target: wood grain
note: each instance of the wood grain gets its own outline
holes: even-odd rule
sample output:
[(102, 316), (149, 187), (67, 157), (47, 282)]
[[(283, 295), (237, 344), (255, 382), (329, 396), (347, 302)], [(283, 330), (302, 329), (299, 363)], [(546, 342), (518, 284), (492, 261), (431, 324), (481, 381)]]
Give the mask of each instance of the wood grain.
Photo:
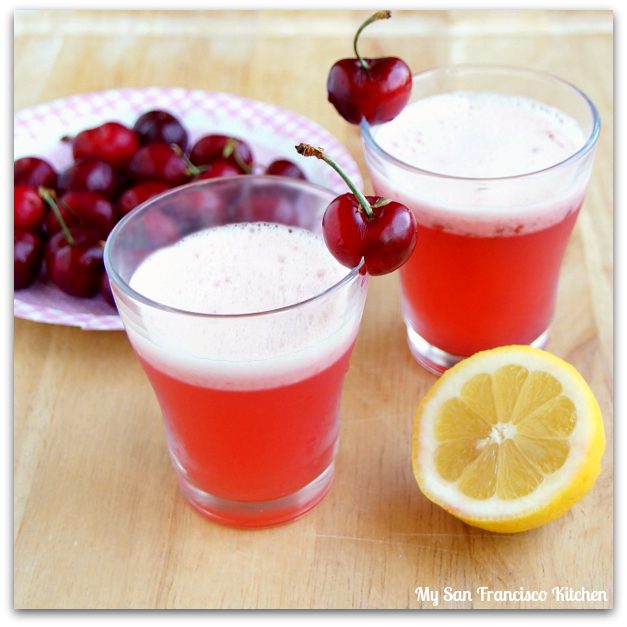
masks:
[[(438, 608), (609, 608), (613, 606), (613, 421), (613, 82), (613, 25), (610, 11), (397, 11), (393, 19), (365, 31), (361, 46), (366, 55), (398, 55), (415, 71), (452, 63), (494, 63), (526, 66), (554, 73), (584, 89), (598, 106), (603, 126), (587, 200), (567, 249), (548, 349), (572, 363), (590, 383), (604, 413), (607, 447), (600, 477), (591, 493), (557, 522), (521, 535), (496, 535), (463, 525), (422, 496), (413, 477), (410, 460), (411, 427), (416, 406), (436, 379), (413, 361), (406, 346), (396, 276), (373, 278), (342, 401), (340, 446), (335, 485), (325, 500), (304, 519), (272, 530), (244, 531), (215, 525), (194, 512), (180, 496), (167, 454), (159, 410), (149, 385), (123, 332), (90, 332), (14, 319), (14, 606), (20, 608), (433, 608), (432, 604), (417, 601), (415, 588), (469, 590), (474, 601), (441, 601)], [(350, 54), (354, 30), (369, 13), (358, 11), (41, 11), (14, 13), (14, 110), (79, 93), (124, 87), (175, 86), (227, 92), (272, 103), (306, 115), (333, 133), (350, 151), (368, 181), (358, 130), (342, 121), (325, 99), (326, 74), (333, 61)], [(476, 590), (481, 585), (493, 590), (547, 590), (547, 602), (482, 602)], [(558, 602), (550, 592), (556, 586), (606, 591), (608, 602)]]

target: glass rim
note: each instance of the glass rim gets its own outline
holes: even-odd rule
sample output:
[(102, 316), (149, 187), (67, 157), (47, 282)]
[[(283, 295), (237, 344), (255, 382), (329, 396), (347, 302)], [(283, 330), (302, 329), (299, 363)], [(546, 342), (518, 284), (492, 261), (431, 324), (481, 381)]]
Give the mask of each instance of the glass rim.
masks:
[(372, 126), (363, 118), (359, 125), (362, 137), (366, 145), (382, 158), (403, 169), (414, 173), (448, 180), (485, 182), (492, 181), (506, 181), (518, 179), (523, 179), (552, 171), (579, 160), (589, 153), (594, 147), (599, 137), (601, 124), (599, 114), (592, 100), (580, 89), (573, 84), (550, 73), (523, 67), (485, 64), (461, 64), (433, 68), (412, 74), (412, 80), (431, 74), (455, 71), (479, 71), (508, 72), (514, 74), (526, 74), (556, 81), (566, 86), (582, 97), (589, 107), (593, 117), (593, 123), (591, 133), (582, 147), (577, 151), (562, 161), (542, 169), (520, 174), (495, 177), (464, 177), (434, 172), (416, 167), (397, 158), (382, 148), (376, 141), (371, 131)]
[(161, 201), (164, 197), (178, 194), (187, 189), (208, 186), (230, 179), (243, 182), (252, 180), (270, 180), (291, 187), (307, 188), (329, 194), (329, 202), (337, 195), (333, 190), (308, 181), (280, 176), (261, 174), (249, 174), (240, 176), (224, 177), (199, 181), (193, 181), (169, 190), (149, 199), (135, 208), (118, 222), (107, 238), (104, 250), (104, 263), (109, 278), (123, 293), (142, 304), (161, 311), (174, 314), (217, 320), (249, 318), (282, 313), (302, 307), (322, 299), (339, 290), (350, 283), (361, 274), (366, 262), (362, 258), (357, 266), (347, 270), (347, 274), (340, 280), (325, 290), (305, 300), (278, 308), (256, 312), (229, 314), (213, 314), (190, 311), (169, 306), (149, 298), (136, 291), (120, 275), (116, 268), (112, 258), (112, 250), (115, 240), (119, 235), (125, 225), (141, 214), (147, 211), (156, 203)]

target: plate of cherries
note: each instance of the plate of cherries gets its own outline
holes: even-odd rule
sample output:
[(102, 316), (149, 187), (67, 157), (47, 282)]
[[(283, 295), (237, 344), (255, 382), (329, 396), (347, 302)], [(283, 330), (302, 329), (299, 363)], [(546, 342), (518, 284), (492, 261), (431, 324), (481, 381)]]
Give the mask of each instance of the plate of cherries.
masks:
[(327, 131), (305, 117), (273, 105), (227, 94), (179, 88), (149, 88), (116, 90), (80, 95), (18, 111), (14, 117), (14, 316), (35, 321), (74, 326), (92, 330), (118, 330), (123, 328), (115, 307), (102, 259), (104, 242), (116, 223), (133, 209), (154, 196), (197, 179), (246, 175), (251, 173), (300, 178), (341, 193), (347, 188), (339, 174), (315, 159), (300, 159), (293, 148), (303, 140), (331, 149), (336, 160), (359, 187), (362, 183), (358, 168), (346, 149)]

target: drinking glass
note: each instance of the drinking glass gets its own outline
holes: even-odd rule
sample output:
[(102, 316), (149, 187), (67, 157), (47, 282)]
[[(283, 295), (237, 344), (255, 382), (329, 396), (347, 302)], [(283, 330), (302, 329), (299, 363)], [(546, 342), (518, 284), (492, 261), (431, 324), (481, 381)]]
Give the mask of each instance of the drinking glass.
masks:
[(312, 509), (331, 489), (338, 438), (340, 401), (343, 383), (364, 306), (368, 280), (362, 264), (347, 271), (340, 281), (308, 300), (270, 311), (223, 315), (194, 313), (156, 302), (135, 291), (129, 284), (136, 269), (149, 255), (191, 233), (236, 222), (275, 222), (320, 233), (322, 213), (336, 194), (308, 182), (281, 177), (249, 175), (193, 182), (151, 199), (122, 219), (108, 238), (105, 250), (105, 262), (117, 306), (132, 347), (149, 379), (162, 410), (167, 445), (183, 495), (196, 510), (217, 522), (240, 527), (261, 527), (292, 521)]
[(563, 161), (540, 171), (501, 178), (466, 178), (444, 175), (412, 167), (381, 147), (376, 138), (382, 126), (370, 126), (365, 120), (360, 125), (366, 162), (375, 193), (402, 202), (414, 211), (418, 224), (417, 246), (409, 261), (400, 269), (401, 299), (410, 350), (418, 362), (436, 375), (478, 351), (513, 343), (544, 347), (555, 304), (559, 272), (566, 246), (583, 200), (591, 172), (600, 125), (598, 113), (592, 101), (574, 85), (548, 74), (519, 68), (484, 66), (457, 66), (432, 69), (415, 75), (409, 104), (436, 94), (479, 91), (522, 96), (551, 106), (573, 118), (580, 125), (586, 140), (582, 148)]

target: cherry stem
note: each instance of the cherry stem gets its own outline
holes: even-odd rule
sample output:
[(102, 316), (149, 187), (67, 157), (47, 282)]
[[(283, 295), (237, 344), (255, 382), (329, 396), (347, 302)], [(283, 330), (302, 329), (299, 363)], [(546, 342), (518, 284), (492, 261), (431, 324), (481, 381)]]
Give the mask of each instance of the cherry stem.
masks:
[(359, 55), (357, 45), (359, 37), (363, 29), (372, 23), (381, 19), (387, 19), (391, 18), (391, 11), (378, 11), (369, 18), (361, 25), (356, 34), (354, 40), (353, 44), (355, 55), (359, 61), (361, 65), (364, 70), (369, 71), (370, 67), (366, 61)]
[(229, 138), (225, 144), (222, 155), (225, 160), (232, 155), (235, 161), (240, 168), (247, 174), (251, 174), (253, 170), (242, 158), (239, 152), (238, 148), (238, 144), (237, 140), (233, 138)]
[(197, 166), (193, 164), (189, 158), (181, 148), (176, 144), (171, 144), (170, 147), (176, 154), (182, 158), (185, 163), (188, 174), (192, 177), (196, 177), (206, 170), (208, 167), (207, 165), (201, 166)]
[(65, 222), (55, 201), (56, 193), (40, 185), (38, 192), (41, 198), (49, 205), (59, 222), (69, 245), (74, 247), (75, 242)]
[(324, 149), (320, 148), (315, 148), (307, 144), (300, 144), (295, 147), (297, 152), (301, 155), (307, 157), (315, 157), (324, 161), (333, 168), (346, 183), (362, 207), (367, 219), (371, 220), (375, 219), (375, 215), (371, 206), (363, 194), (350, 179), (338, 164), (324, 153)]

